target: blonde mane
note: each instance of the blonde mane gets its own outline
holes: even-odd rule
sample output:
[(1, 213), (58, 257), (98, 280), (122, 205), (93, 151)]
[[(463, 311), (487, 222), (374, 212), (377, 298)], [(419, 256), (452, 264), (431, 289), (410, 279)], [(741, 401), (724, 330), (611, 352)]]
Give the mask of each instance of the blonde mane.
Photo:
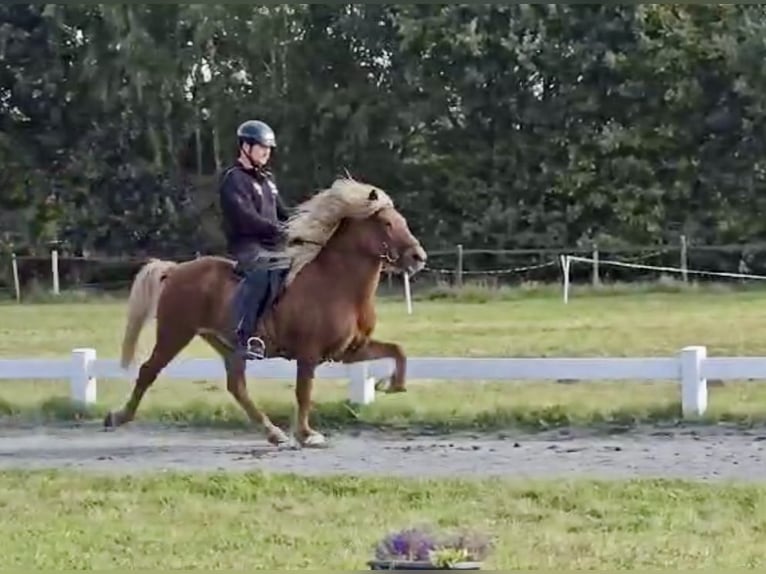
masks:
[[(287, 222), (288, 246), (283, 254), (289, 258), (291, 265), (286, 281), (286, 285), (290, 284), (301, 270), (317, 257), (322, 248), (335, 232), (342, 220), (346, 218), (366, 218), (382, 208), (394, 206), (392, 199), (382, 190), (374, 186), (356, 181), (350, 178), (338, 178), (330, 188), (321, 191), (297, 207), (295, 212)], [(369, 197), (373, 189), (377, 195), (377, 200), (370, 201)], [(290, 240), (299, 240), (295, 245), (289, 245)]]

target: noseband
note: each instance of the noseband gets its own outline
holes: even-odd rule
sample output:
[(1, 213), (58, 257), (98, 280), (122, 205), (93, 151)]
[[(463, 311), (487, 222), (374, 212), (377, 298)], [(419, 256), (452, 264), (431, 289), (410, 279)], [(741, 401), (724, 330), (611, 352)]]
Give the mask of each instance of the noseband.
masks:
[(390, 248), (387, 242), (384, 241), (382, 244), (382, 252), (379, 256), (379, 258), (389, 264), (394, 265), (399, 259), (399, 257), (393, 257), (391, 254)]

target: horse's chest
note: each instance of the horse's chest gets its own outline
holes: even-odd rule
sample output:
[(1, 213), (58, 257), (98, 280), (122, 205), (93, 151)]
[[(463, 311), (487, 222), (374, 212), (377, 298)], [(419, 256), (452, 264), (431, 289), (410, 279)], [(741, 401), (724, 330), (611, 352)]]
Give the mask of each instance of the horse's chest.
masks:
[(376, 322), (374, 310), (372, 311), (365, 309), (356, 316), (353, 321), (349, 321), (343, 328), (338, 330), (335, 339), (335, 344), (326, 350), (326, 354), (333, 357), (338, 360), (344, 355), (355, 352), (362, 347), (366, 345), (374, 329)]
[(376, 320), (376, 316), (375, 309), (371, 307), (365, 308), (359, 313), (357, 320), (357, 330), (367, 336), (369, 336), (375, 328)]
[[(301, 306), (286, 306), (278, 316), (277, 322), (280, 334), (280, 353), (285, 356), (292, 357), (316, 353), (321, 360), (339, 361), (344, 356), (366, 345), (376, 325), (376, 315), (374, 306), (365, 306), (361, 308), (349, 305), (323, 305), (318, 301), (311, 309)], [(286, 305), (287, 298), (280, 305)], [(314, 294), (305, 298), (312, 298)]]

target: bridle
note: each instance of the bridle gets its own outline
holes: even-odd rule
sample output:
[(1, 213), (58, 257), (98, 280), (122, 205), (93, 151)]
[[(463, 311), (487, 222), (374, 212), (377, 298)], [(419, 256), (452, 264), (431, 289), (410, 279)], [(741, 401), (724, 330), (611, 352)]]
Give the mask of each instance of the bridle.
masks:
[[(395, 265), (399, 261), (400, 257), (399, 256), (393, 257), (388, 241), (383, 241), (381, 246), (382, 250), (378, 257), (381, 260), (391, 265)], [(290, 241), (290, 244), (309, 244), (321, 247), (325, 247), (326, 244), (316, 241), (300, 238), (296, 238)]]
[(393, 257), (391, 254), (390, 248), (387, 242), (383, 241), (382, 246), (383, 252), (379, 256), (380, 259), (389, 264), (394, 265), (401, 257)]

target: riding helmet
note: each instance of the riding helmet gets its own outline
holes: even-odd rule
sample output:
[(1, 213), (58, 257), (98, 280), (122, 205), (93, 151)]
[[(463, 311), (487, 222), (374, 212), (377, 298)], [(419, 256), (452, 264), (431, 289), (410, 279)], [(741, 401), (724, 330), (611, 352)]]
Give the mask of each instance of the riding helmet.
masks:
[(237, 130), (237, 136), (239, 140), (239, 145), (246, 143), (251, 145), (255, 143), (262, 145), (266, 147), (276, 148), (276, 139), (275, 134), (272, 128), (264, 122), (257, 120), (249, 120), (242, 123)]

